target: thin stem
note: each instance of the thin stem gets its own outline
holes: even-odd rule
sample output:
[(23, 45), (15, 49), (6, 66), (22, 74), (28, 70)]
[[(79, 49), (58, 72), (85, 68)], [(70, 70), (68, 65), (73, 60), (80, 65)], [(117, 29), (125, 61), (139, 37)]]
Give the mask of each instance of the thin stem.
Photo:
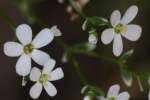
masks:
[(2, 17), (12, 30), (14, 33), (15, 29), (15, 25), (16, 26), (13, 20), (1, 9), (0, 10), (0, 17)]
[(89, 84), (85, 76), (84, 75), (82, 70), (78, 62), (75, 58), (72, 58), (72, 64), (74, 65), (74, 69), (75, 68), (78, 75), (82, 83), (85, 85)]
[(90, 53), (85, 53), (86, 55), (92, 57), (102, 60), (115, 64), (119, 65), (117, 64), (119, 63), (117, 59), (109, 58), (111, 57), (102, 56), (94, 52), (88, 52)]

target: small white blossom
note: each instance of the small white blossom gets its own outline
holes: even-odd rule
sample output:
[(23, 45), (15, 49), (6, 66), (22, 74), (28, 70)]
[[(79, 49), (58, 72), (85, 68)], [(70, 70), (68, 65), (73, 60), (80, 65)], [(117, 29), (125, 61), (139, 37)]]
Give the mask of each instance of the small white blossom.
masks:
[(128, 92), (123, 92), (119, 93), (120, 87), (119, 85), (114, 85), (110, 87), (107, 94), (107, 97), (105, 98), (103, 97), (99, 99), (101, 100), (129, 100), (130, 96)]
[(98, 41), (98, 39), (96, 35), (92, 34), (90, 34), (88, 40), (90, 44), (94, 44), (95, 45)]
[(30, 75), (30, 80), (34, 82), (37, 82), (31, 87), (30, 91), (29, 95), (30, 93), (30, 95), (33, 99), (37, 99), (40, 95), (42, 91), (43, 87), (44, 88), (48, 95), (52, 97), (54, 97), (57, 93), (57, 89), (55, 87), (50, 81), (55, 81), (63, 78), (64, 76), (64, 74), (61, 68), (56, 68), (54, 71), (53, 69), (56, 63), (56, 61), (52, 59), (50, 60), (46, 63), (45, 62), (44, 67), (42, 71), (40, 69), (36, 68), (37, 67), (32, 68)]
[(103, 43), (107, 45), (108, 44), (110, 44), (113, 40), (113, 52), (115, 56), (120, 56), (123, 50), (123, 44), (122, 39), (121, 35), (122, 36), (131, 41), (137, 41), (140, 37), (142, 32), (142, 28), (138, 25), (133, 24), (129, 24), (136, 16), (138, 12), (138, 7), (136, 6), (133, 6), (129, 7), (127, 11), (125, 13), (123, 17), (121, 19), (121, 15), (120, 11), (117, 10), (113, 11), (113, 12), (110, 19), (111, 24), (113, 27), (114, 28), (110, 28), (103, 31), (102, 34), (101, 39)]
[(16, 57), (20, 56), (19, 59), (16, 64), (16, 72), (21, 76), (25, 76), (29, 74), (31, 69), (31, 57), (37, 64), (42, 65), (47, 62), (50, 58), (50, 56), (46, 53), (40, 50), (37, 50), (47, 45), (52, 42), (53, 38), (54, 40), (54, 35), (52, 31), (48, 28), (46, 28), (39, 32), (33, 40), (32, 39), (32, 30), (29, 25), (24, 24), (22, 24), (18, 26), (16, 30), (16, 35), (18, 39), (21, 43), (13, 42), (6, 42), (4, 45), (4, 52), (7, 56), (12, 57)]

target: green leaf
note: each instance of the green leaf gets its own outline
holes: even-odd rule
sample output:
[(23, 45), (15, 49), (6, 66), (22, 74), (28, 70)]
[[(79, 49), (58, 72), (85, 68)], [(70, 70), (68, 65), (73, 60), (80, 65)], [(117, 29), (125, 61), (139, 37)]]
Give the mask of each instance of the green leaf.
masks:
[(84, 22), (82, 26), (82, 29), (85, 30), (90, 31), (94, 29), (96, 29), (101, 26), (104, 26), (109, 24), (107, 19), (100, 17), (95, 16), (91, 17), (88, 17)]
[(63, 63), (67, 63), (71, 58), (72, 55), (71, 52), (69, 52), (68, 50), (64, 52), (61, 60)]
[(32, 0), (12, 0), (13, 2), (19, 9), (24, 16), (25, 19), (31, 24), (35, 23), (36, 19), (36, 18), (32, 11)]
[(108, 24), (108, 20), (104, 18), (95, 16), (91, 17), (88, 18), (88, 19), (90, 23), (94, 26), (101, 27), (99, 26), (104, 26)]
[(128, 69), (126, 65), (120, 64), (120, 72), (123, 80), (125, 84), (129, 87), (132, 85), (133, 77), (132, 72)]
[(126, 52), (120, 57), (119, 61), (120, 60), (122, 63), (126, 63), (129, 57), (132, 56), (133, 52), (134, 54), (134, 50), (130, 50)]
[(103, 96), (105, 95), (104, 91), (94, 86), (90, 85), (89, 84), (86, 88), (86, 90), (84, 92), (85, 95), (88, 95), (92, 97)]
[(74, 46), (71, 48), (70, 47), (71, 52), (76, 53), (87, 53), (92, 51), (95, 50), (96, 46), (92, 44), (86, 43), (80, 43), (82, 44), (78, 44)]
[(137, 76), (137, 79), (140, 90), (142, 93), (144, 91), (140, 77), (141, 76)]

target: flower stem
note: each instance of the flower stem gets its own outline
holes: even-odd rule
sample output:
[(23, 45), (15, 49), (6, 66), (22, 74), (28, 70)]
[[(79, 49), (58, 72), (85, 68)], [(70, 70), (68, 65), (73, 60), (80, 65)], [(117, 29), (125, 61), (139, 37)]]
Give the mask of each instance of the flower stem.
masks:
[(89, 84), (85, 76), (84, 75), (79, 63), (78, 62), (75, 58), (72, 57), (72, 63), (74, 67), (75, 68), (78, 75), (82, 83), (85, 85)]
[(1, 8), (0, 10), (0, 17), (4, 19), (6, 23), (7, 23), (13, 32), (15, 31), (15, 26), (16, 26), (14, 22), (5, 12), (5, 10), (4, 12)]

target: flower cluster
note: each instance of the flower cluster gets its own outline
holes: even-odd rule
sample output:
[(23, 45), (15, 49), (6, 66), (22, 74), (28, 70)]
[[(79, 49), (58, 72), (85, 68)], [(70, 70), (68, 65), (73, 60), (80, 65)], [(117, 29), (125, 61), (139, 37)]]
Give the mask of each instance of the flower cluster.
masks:
[[(85, 95), (86, 96), (82, 99), (85, 100), (93, 100), (93, 98), (96, 98), (98, 100), (129, 100), (130, 96), (128, 92), (124, 91), (126, 92), (123, 92), (119, 93), (120, 89), (120, 86), (117, 84), (113, 85), (109, 88), (109, 89), (106, 97), (102, 96), (98, 96), (94, 97), (95, 96), (91, 95), (92, 91), (89, 91), (89, 93)], [(88, 90), (86, 89), (89, 87), (86, 86), (82, 88), (84, 89), (81, 90), (81, 93), (83, 93)]]
[[(110, 20), (110, 24), (111, 24), (109, 28), (104, 30), (102, 33), (101, 38), (102, 43), (106, 45), (111, 44), (109, 43), (113, 42), (113, 54), (116, 56), (120, 56), (123, 50), (123, 44), (122, 37), (123, 37), (131, 41), (137, 41), (141, 36), (142, 30), (141, 26), (134, 24), (129, 24), (136, 16), (138, 12), (138, 7), (134, 5), (130, 7), (129, 7), (127, 11), (125, 13), (121, 19), (121, 14), (119, 10), (115, 10), (111, 15)], [(89, 43), (94, 44), (96, 44), (98, 40), (97, 35), (94, 34), (90, 34), (88, 39)], [(83, 29), (86, 29), (84, 28), (87, 23), (87, 21), (85, 21), (83, 25)], [(101, 19), (105, 22), (106, 22), (108, 21), (103, 19), (105, 18)], [(95, 32), (96, 31), (92, 32), (95, 33)], [(91, 33), (91, 31), (89, 32)]]
[(122, 19), (121, 17), (121, 13), (117, 10), (113, 11), (112, 16), (111, 14), (110, 22), (112, 26), (112, 28), (107, 29), (102, 32), (102, 34), (101, 39), (103, 43), (107, 45), (108, 44), (110, 44), (113, 40), (113, 52), (115, 56), (120, 56), (121, 52), (122, 54), (123, 48), (123, 44), (121, 36), (122, 36), (131, 41), (137, 41), (140, 37), (142, 32), (142, 28), (138, 25), (133, 24), (129, 24), (136, 16), (138, 12), (138, 7), (136, 6), (132, 6), (130, 7), (129, 7), (127, 11), (125, 13)]
[[(107, 19), (95, 16), (91, 17), (88, 17), (84, 14), (82, 14), (83, 9), (87, 4), (91, 0), (68, 0), (67, 3), (69, 2), (69, 6), (68, 4), (66, 10), (71, 16), (71, 21), (77, 18), (81, 15), (86, 20), (83, 24), (82, 29), (88, 31), (89, 35), (88, 42), (75, 45), (76, 46), (69, 47), (64, 42), (62, 44), (66, 50), (62, 58), (62, 62), (68, 62), (71, 60), (77, 71), (81, 80), (87, 85), (80, 91), (84, 96), (83, 100), (91, 100), (95, 99), (102, 100), (130, 100), (130, 94), (126, 91), (119, 93), (121, 87), (117, 84), (113, 85), (109, 88), (107, 95), (100, 89), (88, 83), (86, 79), (85, 80), (79, 65), (74, 56), (74, 54), (86, 54), (90, 56), (100, 58), (114, 62), (119, 66), (122, 77), (127, 86), (131, 86), (132, 82), (132, 74), (138, 78), (139, 86), (141, 86), (141, 82), (138, 75), (135, 74), (128, 70), (126, 66), (126, 61), (129, 56), (133, 54), (133, 49), (127, 52), (121, 56), (123, 49), (123, 38), (124, 38), (130, 41), (137, 41), (141, 37), (142, 31), (141, 26), (134, 24), (130, 24), (138, 14), (138, 6), (134, 5), (128, 8), (124, 15), (122, 17), (119, 10), (113, 11), (110, 18), (110, 23)], [(32, 30), (30, 26), (26, 24), (20, 24), (16, 29), (16, 33), (17, 41), (11, 41), (4, 43), (4, 52), (6, 56), (13, 57), (19, 57), (15, 66), (16, 72), (18, 75), (23, 77), (23, 85), (27, 84), (24, 78), (28, 77), (27, 78), (35, 84), (31, 88), (29, 94), (32, 99), (38, 99), (43, 89), (45, 90), (50, 97), (54, 97), (57, 93), (57, 89), (51, 82), (62, 79), (64, 75), (63, 69), (59, 67), (55, 69), (54, 68), (56, 65), (56, 61), (52, 58), (51, 58), (49, 54), (41, 50), (40, 49), (48, 45), (53, 41), (56, 36), (61, 36), (62, 34), (60, 30), (55, 26), (49, 28), (45, 28), (42, 30), (33, 38)], [(101, 35), (101, 40), (103, 44), (107, 45), (113, 42), (113, 54), (119, 59), (111, 59), (99, 56), (92, 50), (95, 50), (98, 39), (98, 34), (97, 29), (101, 26), (107, 26), (108, 28), (103, 31)], [(39, 69), (39, 67), (32, 66), (34, 61), (38, 66), (42, 66), (42, 69)], [(66, 0), (58, 0), (59, 3), (66, 3)], [(147, 98), (150, 100), (150, 91)], [(150, 86), (150, 76), (148, 82)]]
[[(54, 36), (61, 36), (61, 33), (59, 29), (55, 26), (54, 25), (51, 29), (47, 28), (46, 28), (42, 30), (37, 34), (33, 40), (32, 39), (32, 31), (31, 27), (25, 24), (22, 24), (18, 26), (16, 30), (16, 35), (19, 41), (19, 43), (10, 41), (11, 42), (6, 42), (4, 45), (4, 54), (10, 57), (19, 57), (19, 58), (16, 64), (16, 73), (19, 75), (24, 77), (30, 74), (30, 80), (32, 81), (36, 81), (36, 84), (31, 88), (30, 92), (30, 96), (35, 99), (38, 98), (42, 90), (42, 86), (44, 86), (45, 89), (50, 96), (55, 96), (57, 92), (55, 87), (49, 82), (47, 81), (54, 81), (63, 78), (63, 72), (61, 68), (57, 68), (57, 69), (53, 71), (53, 69), (55, 65), (56, 61), (51, 58), (50, 57), (47, 53), (40, 50), (39, 49), (51, 43), (54, 38)], [(37, 67), (32, 68), (32, 61), (31, 59), (33, 59), (33, 61), (39, 65), (44, 66), (42, 73)]]

